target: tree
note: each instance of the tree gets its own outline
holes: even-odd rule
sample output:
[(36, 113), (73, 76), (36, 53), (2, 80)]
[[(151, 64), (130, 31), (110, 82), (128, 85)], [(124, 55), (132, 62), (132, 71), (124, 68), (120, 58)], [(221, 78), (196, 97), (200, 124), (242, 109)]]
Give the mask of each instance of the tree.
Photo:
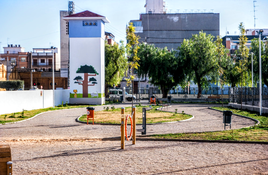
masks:
[[(135, 34), (135, 26), (134, 28), (133, 23), (130, 22), (128, 28), (127, 26), (126, 32), (127, 36), (126, 37), (127, 41), (127, 45), (126, 46), (127, 52), (129, 59), (129, 63), (130, 69), (132, 73), (129, 79), (125, 79), (128, 81), (129, 84), (132, 80), (132, 96), (133, 96), (134, 78), (134, 69), (138, 69), (139, 65), (138, 62), (140, 59), (137, 54), (139, 48), (138, 43), (139, 45), (139, 40), (138, 42), (139, 37)], [(132, 110), (133, 108), (133, 99), (132, 101)]]
[(128, 66), (126, 57), (125, 56), (125, 48), (122, 41), (120, 47), (118, 44), (110, 45), (106, 43), (105, 44), (105, 90), (106, 98), (108, 95), (108, 87), (111, 86), (119, 84), (123, 77), (126, 71)]
[[(143, 77), (148, 75), (150, 79), (150, 83), (154, 84), (155, 86), (159, 86), (161, 89), (163, 94), (162, 98), (166, 98), (169, 90), (173, 87), (177, 85), (181, 81), (185, 81), (183, 80), (179, 77), (184, 77), (184, 74), (180, 74), (182, 69), (182, 65), (179, 63), (178, 58), (175, 51), (169, 51), (165, 48), (163, 49), (157, 48), (153, 45), (143, 44), (141, 44), (139, 49), (138, 52), (138, 57), (140, 58), (139, 62), (138, 62), (140, 66), (138, 70), (138, 75)], [(178, 67), (181, 66), (180, 68)]]
[[(254, 39), (252, 40), (251, 41), (251, 50), (254, 54), (253, 65), (254, 79), (256, 83), (259, 79), (259, 41), (258, 39)], [(268, 42), (266, 42), (265, 48), (265, 52), (263, 49), (263, 44), (264, 44), (261, 40), (261, 56), (262, 74), (262, 79), (265, 85), (268, 87)], [(251, 70), (251, 66), (250, 64), (250, 68)]]
[(232, 57), (228, 55), (229, 50), (225, 48), (222, 43), (222, 39), (219, 38), (219, 36), (217, 36), (217, 40), (215, 41), (216, 47), (216, 56), (219, 60), (218, 59), (219, 65), (219, 73), (221, 86), (223, 86), (225, 84), (229, 84), (232, 86), (230, 87), (235, 87), (239, 82), (241, 76), (237, 69), (238, 67), (237, 61), (233, 60), (237, 57)]
[(202, 88), (201, 87), (211, 82), (216, 82), (217, 78), (216, 80), (218, 69), (218, 60), (216, 56), (216, 46), (213, 40), (214, 37), (203, 32), (199, 32), (198, 36), (197, 34), (193, 35), (191, 39), (189, 40), (184, 40), (179, 48), (180, 52), (180, 56), (183, 61), (184, 59), (186, 73), (198, 86), (198, 93), (197, 98), (201, 97)]
[[(75, 77), (75, 78), (73, 79), (77, 81), (74, 83), (79, 83), (77, 84), (82, 85), (83, 89), (83, 97), (87, 98), (88, 96), (88, 86), (95, 86), (96, 83), (97, 85), (96, 79), (94, 78), (92, 79), (91, 77), (89, 80), (88, 76), (94, 76), (98, 75), (97, 71), (95, 70), (93, 66), (89, 65), (91, 66), (84, 65), (77, 69), (76, 73), (83, 73), (84, 75), (84, 79), (80, 76)], [(93, 83), (90, 83), (91, 82)]]
[(240, 77), (241, 82), (241, 86), (246, 85), (247, 85), (248, 80), (247, 82), (249, 76), (248, 75), (246, 72), (248, 71), (247, 66), (248, 68), (248, 59), (249, 49), (246, 45), (248, 39), (245, 35), (246, 31), (244, 26), (242, 22), (239, 25), (240, 34), (239, 41), (239, 47), (237, 51), (236, 49), (236, 60), (240, 61), (239, 62), (239, 66), (236, 67), (237, 71), (241, 74), (241, 79)]

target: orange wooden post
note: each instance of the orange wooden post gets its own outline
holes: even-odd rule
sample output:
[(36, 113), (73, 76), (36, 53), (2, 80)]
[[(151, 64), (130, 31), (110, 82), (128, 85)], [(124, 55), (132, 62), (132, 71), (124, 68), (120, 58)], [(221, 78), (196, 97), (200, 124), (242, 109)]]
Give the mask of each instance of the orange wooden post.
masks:
[(125, 109), (123, 106), (121, 109), (121, 149), (125, 149), (125, 127), (124, 129), (125, 125), (125, 117), (124, 112), (125, 114)]
[(133, 133), (132, 144), (134, 145), (136, 142), (136, 115), (135, 117), (136, 114), (135, 113), (136, 109), (134, 105), (132, 109), (133, 113), (133, 119), (132, 117), (133, 123)]
[(12, 175), (12, 162), (10, 161), (8, 162), (7, 163), (7, 175)]

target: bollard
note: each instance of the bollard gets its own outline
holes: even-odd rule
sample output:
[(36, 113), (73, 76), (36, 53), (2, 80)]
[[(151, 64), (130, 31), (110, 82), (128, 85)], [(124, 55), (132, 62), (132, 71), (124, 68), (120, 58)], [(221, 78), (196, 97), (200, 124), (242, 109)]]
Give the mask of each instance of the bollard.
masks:
[(132, 109), (133, 113), (133, 119), (132, 117), (133, 123), (133, 131), (132, 144), (135, 145), (136, 141), (136, 120), (135, 113), (136, 109), (134, 105)]
[(125, 114), (125, 109), (123, 106), (121, 109), (121, 149), (125, 149), (125, 127), (124, 129), (125, 125), (125, 119), (124, 112)]

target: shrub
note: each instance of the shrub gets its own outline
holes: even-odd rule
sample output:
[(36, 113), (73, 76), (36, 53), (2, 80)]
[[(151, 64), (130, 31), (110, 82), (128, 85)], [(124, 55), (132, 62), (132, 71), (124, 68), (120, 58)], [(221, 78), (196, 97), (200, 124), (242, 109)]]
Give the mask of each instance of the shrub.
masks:
[(24, 81), (20, 80), (13, 80), (11, 81), (0, 81), (0, 88), (3, 88), (8, 90), (12, 89), (16, 90), (24, 88), (23, 87)]

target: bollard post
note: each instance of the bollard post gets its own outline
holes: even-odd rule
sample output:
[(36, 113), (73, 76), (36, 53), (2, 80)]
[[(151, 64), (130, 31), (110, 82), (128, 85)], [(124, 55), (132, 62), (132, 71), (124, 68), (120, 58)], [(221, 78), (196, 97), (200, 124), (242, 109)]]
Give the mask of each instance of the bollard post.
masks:
[(136, 120), (135, 113), (136, 109), (134, 105), (132, 109), (133, 113), (133, 120), (132, 118), (133, 122), (133, 135), (132, 144), (135, 145), (136, 141)]
[(124, 129), (125, 125), (125, 117), (124, 112), (125, 114), (125, 109), (123, 106), (121, 109), (121, 149), (125, 149), (125, 127)]

